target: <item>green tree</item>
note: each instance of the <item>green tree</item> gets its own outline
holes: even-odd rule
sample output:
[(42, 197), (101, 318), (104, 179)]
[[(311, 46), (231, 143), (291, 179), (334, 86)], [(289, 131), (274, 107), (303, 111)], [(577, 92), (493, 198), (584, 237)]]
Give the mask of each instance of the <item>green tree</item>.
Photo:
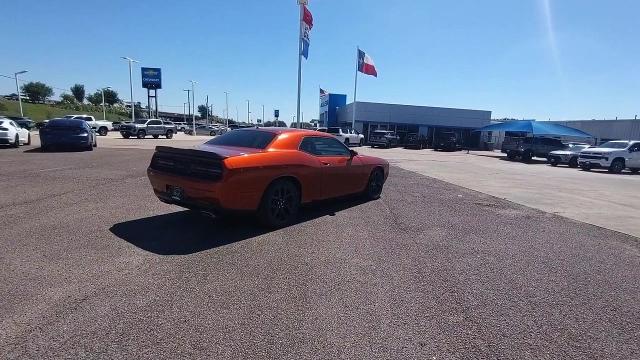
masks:
[(88, 101), (93, 105), (101, 105), (102, 103), (102, 95), (100, 91), (96, 91), (95, 93), (91, 94), (86, 97), (87, 101)]
[(83, 103), (86, 95), (85, 89), (84, 85), (80, 84), (74, 84), (70, 89), (71, 93), (75, 99), (78, 103)]
[(22, 92), (24, 92), (31, 101), (36, 102), (43, 102), (50, 97), (54, 95), (53, 89), (45, 84), (41, 82), (31, 82), (24, 84), (21, 88)]
[[(77, 100), (77, 98), (75, 95), (67, 94), (69, 93), (64, 93), (60, 95), (61, 103), (66, 104), (75, 104)], [(84, 94), (83, 97), (84, 99)]]
[(198, 113), (199, 113), (201, 118), (206, 118), (207, 114), (207, 106), (205, 105), (199, 105), (197, 109)]
[(115, 90), (111, 89), (105, 89), (104, 91), (105, 103), (112, 106), (113, 105), (121, 102), (121, 100), (118, 95), (118, 94)]

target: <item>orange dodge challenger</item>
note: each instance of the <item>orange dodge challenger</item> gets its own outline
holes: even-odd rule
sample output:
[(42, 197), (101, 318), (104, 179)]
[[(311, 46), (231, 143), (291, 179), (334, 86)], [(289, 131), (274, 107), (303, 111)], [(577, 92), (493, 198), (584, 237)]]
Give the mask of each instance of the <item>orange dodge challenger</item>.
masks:
[(307, 130), (280, 128), (251, 128), (231, 131), (215, 138), (193, 149), (181, 149), (161, 146), (157, 147), (147, 171), (149, 179), (156, 195), (161, 201), (191, 209), (210, 213), (231, 212), (255, 212), (262, 223), (271, 227), (283, 227), (295, 221), (300, 205), (305, 203), (359, 193), (370, 199), (378, 199), (389, 172), (389, 162), (379, 158), (361, 155), (350, 149), (330, 134)]

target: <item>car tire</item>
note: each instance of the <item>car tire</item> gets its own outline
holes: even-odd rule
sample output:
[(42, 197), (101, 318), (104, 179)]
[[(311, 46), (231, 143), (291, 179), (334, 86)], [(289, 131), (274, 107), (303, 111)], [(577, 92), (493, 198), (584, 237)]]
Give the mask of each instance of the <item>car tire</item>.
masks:
[(530, 151), (525, 151), (522, 155), (522, 162), (523, 162), (527, 163), (531, 161), (533, 157), (533, 153)]
[(559, 163), (557, 158), (553, 157), (549, 157), (548, 161), (550, 165), (554, 167), (558, 166)]
[(98, 147), (97, 140), (95, 140), (93, 144), (93, 147), (96, 148)]
[(27, 143), (26, 141), (25, 145), (31, 145), (31, 136), (29, 132), (27, 139)]
[(210, 136), (213, 136), (211, 137), (216, 136), (216, 132), (215, 131), (211, 131), (210, 134)]
[(622, 172), (624, 170), (625, 166), (624, 160), (620, 159), (615, 159), (611, 164), (609, 167), (608, 171), (611, 173), (618, 174)]
[(19, 135), (16, 134), (14, 141), (15, 142), (11, 145), (15, 148), (21, 147), (20, 146), (20, 144)]
[(144, 139), (146, 136), (146, 132), (147, 131), (142, 130), (138, 131), (136, 135), (138, 139)]
[(300, 192), (297, 186), (291, 180), (283, 179), (272, 182), (263, 195), (258, 212), (258, 218), (261, 224), (270, 228), (281, 228), (291, 224), (296, 220), (299, 211), (300, 203)]
[(87, 148), (86, 146), (86, 150), (89, 151), (93, 151), (94, 149), (93, 144), (90, 144), (90, 146), (89, 144)]
[(591, 171), (591, 166), (587, 165), (582, 165), (580, 166), (583, 171)]
[(507, 155), (508, 160), (514, 160), (516, 158), (516, 154), (514, 152), (510, 151), (509, 152), (508, 150)]
[(637, 174), (639, 171), (640, 173), (640, 169), (638, 168), (633, 168), (629, 170), (632, 172), (630, 173)]
[(153, 135), (151, 136), (155, 139), (158, 139), (159, 137), (159, 135)]
[(166, 138), (168, 139), (172, 139), (173, 137), (173, 132), (172, 130), (168, 130), (165, 135)]
[(101, 136), (107, 136), (108, 132), (108, 129), (105, 127), (100, 127), (98, 130), (98, 134)]
[(360, 147), (364, 146), (364, 139), (360, 139), (359, 144), (358, 146)]
[(126, 133), (121, 133), (122, 137), (126, 139), (129, 139), (130, 138), (130, 134)]
[(345, 138), (344, 143), (348, 148), (350, 145), (350, 143), (349, 138)]
[(366, 199), (370, 200), (374, 200), (378, 199), (381, 195), (383, 189), (384, 183), (384, 173), (382, 169), (376, 167), (371, 173), (369, 177), (365, 191), (365, 195)]
[(569, 160), (568, 165), (571, 168), (577, 168), (578, 166), (578, 159), (577, 157), (573, 157)]

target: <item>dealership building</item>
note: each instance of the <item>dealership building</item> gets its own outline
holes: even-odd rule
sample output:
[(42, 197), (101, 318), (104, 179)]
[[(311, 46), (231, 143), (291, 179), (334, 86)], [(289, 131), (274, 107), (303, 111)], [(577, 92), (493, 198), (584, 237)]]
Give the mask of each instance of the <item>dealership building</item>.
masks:
[[(358, 101), (355, 107), (355, 130), (363, 134), (366, 140), (374, 130), (388, 130), (393, 131), (401, 135), (409, 133), (418, 133), (430, 139), (439, 132), (455, 132), (464, 144), (468, 146), (478, 146), (480, 134), (472, 131), (490, 124), (491, 120), (491, 111), (394, 104), (366, 102)], [(354, 103), (346, 104), (346, 95), (340, 94), (328, 94), (321, 97), (319, 120), (319, 125), (329, 127), (340, 127), (351, 128), (354, 112)]]

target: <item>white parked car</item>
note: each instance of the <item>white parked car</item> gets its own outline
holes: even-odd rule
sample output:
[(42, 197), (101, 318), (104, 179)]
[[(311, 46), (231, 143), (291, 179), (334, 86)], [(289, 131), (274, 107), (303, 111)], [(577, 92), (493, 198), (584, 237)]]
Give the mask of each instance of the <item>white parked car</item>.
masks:
[(348, 129), (337, 127), (329, 127), (327, 128), (319, 128), (318, 131), (329, 133), (335, 136), (342, 142), (347, 146), (351, 145), (364, 146), (364, 136), (358, 132), (352, 129)]
[(0, 117), (0, 144), (4, 144), (11, 145), (14, 147), (18, 147), (21, 145), (31, 145), (31, 139), (29, 130), (22, 128), (16, 123), (12, 120), (5, 118)]
[(109, 121), (97, 120), (92, 116), (86, 115), (67, 115), (62, 118), (71, 119), (78, 119), (85, 120), (90, 127), (98, 134), (102, 136), (106, 136), (109, 131), (113, 131), (113, 123)]
[(618, 141), (610, 141), (595, 147), (589, 148), (581, 151), (578, 160), (579, 166), (584, 170), (588, 171), (595, 168), (605, 168), (614, 173), (619, 173), (628, 168), (631, 172), (636, 173), (640, 171), (640, 140), (622, 140)]

